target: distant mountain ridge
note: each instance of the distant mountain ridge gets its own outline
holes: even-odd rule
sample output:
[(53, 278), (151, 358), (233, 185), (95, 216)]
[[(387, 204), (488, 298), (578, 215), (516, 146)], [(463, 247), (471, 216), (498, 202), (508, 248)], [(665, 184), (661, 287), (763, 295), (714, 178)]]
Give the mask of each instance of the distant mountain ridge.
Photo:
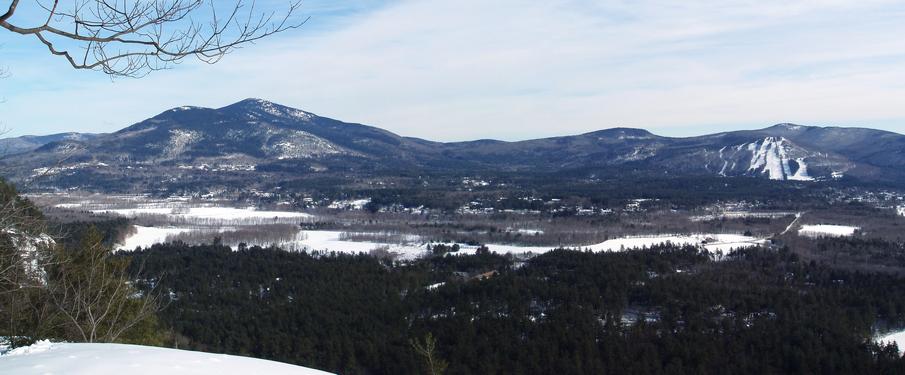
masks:
[(24, 152), (32, 151), (46, 144), (66, 140), (84, 141), (96, 138), (100, 134), (84, 133), (69, 132), (39, 136), (28, 135), (24, 136), (7, 138), (0, 139), (0, 156), (12, 155)]
[(301, 175), (341, 170), (380, 175), (394, 171), (509, 172), (553, 172), (567, 170), (596, 170), (617, 167), (657, 176), (696, 175), (719, 176), (750, 176), (781, 180), (827, 180), (849, 176), (867, 181), (905, 181), (905, 135), (880, 130), (779, 124), (764, 129), (727, 132), (696, 137), (676, 138), (659, 136), (642, 129), (614, 128), (576, 135), (511, 142), (492, 140), (444, 143), (402, 136), (371, 126), (343, 122), (260, 99), (247, 99), (222, 108), (177, 107), (111, 134), (87, 134), (69, 133), (43, 137), (23, 137), (1, 140), (19, 152), (8, 152), (3, 162), (14, 178), (27, 179), (37, 174), (64, 177), (84, 173), (113, 182), (131, 178), (123, 171), (142, 169), (144, 174), (174, 177), (174, 171), (203, 170), (243, 174), (256, 171), (286, 175)]

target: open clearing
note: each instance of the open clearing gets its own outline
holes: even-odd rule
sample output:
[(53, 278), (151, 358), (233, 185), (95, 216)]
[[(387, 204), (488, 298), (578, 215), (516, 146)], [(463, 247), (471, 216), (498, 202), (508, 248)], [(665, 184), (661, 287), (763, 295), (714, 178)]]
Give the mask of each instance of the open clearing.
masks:
[(819, 225), (802, 225), (798, 232), (802, 236), (815, 238), (818, 237), (845, 237), (854, 235), (855, 231), (860, 230), (860, 227), (840, 225), (831, 225), (821, 224)]

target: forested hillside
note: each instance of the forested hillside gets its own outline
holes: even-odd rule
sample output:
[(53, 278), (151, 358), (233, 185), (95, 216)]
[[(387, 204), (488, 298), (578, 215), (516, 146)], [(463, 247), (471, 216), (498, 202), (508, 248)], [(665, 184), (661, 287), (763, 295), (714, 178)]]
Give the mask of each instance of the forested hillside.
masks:
[(146, 274), (161, 275), (158, 288), (169, 297), (169, 305), (162, 313), (163, 322), (181, 336), (180, 346), (269, 358), (347, 374), (386, 374), (419, 373), (425, 370), (426, 358), (415, 350), (435, 340), (434, 367), (446, 365), (449, 374), (577, 374), (581, 373), (712, 374), (814, 373), (831, 374), (870, 373), (902, 373), (905, 363), (894, 347), (882, 347), (872, 342), (872, 329), (905, 325), (905, 282), (894, 276), (838, 271), (800, 258), (787, 250), (749, 250), (717, 262), (695, 248), (664, 247), (624, 253), (590, 253), (561, 250), (539, 256), (524, 263), (493, 254), (437, 256), (408, 265), (392, 265), (367, 256), (315, 255), (254, 247), (233, 251), (223, 246), (159, 245), (130, 255)]

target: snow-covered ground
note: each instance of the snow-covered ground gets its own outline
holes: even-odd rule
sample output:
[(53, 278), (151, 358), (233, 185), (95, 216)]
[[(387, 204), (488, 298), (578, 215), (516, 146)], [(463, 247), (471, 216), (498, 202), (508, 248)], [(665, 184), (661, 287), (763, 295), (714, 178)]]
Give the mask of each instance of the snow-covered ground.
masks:
[[(485, 244), (490, 251), (502, 254), (538, 254), (548, 252), (558, 247), (573, 248), (598, 252), (604, 251), (611, 252), (644, 248), (669, 242), (678, 245), (690, 245), (699, 246), (711, 252), (721, 251), (725, 253), (735, 249), (760, 246), (766, 243), (764, 239), (734, 234), (694, 234), (690, 235), (665, 235), (641, 236), (608, 240), (597, 244), (586, 246), (575, 245), (553, 246), (528, 246), (497, 244)], [(426, 244), (420, 243), (396, 244), (351, 241), (339, 239), (342, 232), (332, 231), (301, 231), (298, 240), (288, 246), (294, 249), (301, 249), (350, 253), (366, 253), (375, 249), (384, 249), (390, 252), (398, 253), (404, 259), (414, 259), (427, 254)], [(459, 243), (460, 251), (456, 254), (474, 254), (479, 247)]]
[(42, 341), (30, 346), (15, 349), (0, 357), (0, 374), (32, 375), (55, 374), (88, 375), (162, 375), (166, 374), (235, 375), (269, 374), (290, 375), (327, 375), (328, 373), (308, 368), (272, 361), (236, 356), (134, 345), (53, 343)]
[(752, 159), (748, 170), (755, 173), (766, 174), (770, 179), (777, 180), (787, 180), (812, 181), (813, 179), (808, 173), (807, 165), (803, 157), (793, 159), (798, 166), (796, 173), (792, 173), (790, 165), (791, 158), (790, 155), (792, 147), (787, 139), (780, 137), (766, 137), (761, 143), (756, 142), (747, 145), (747, 149), (752, 153)]
[(830, 225), (823, 224), (819, 225), (802, 225), (798, 232), (798, 234), (802, 236), (815, 238), (820, 237), (841, 237), (852, 236), (861, 227), (838, 225)]
[(56, 244), (55, 240), (49, 235), (45, 233), (37, 235), (30, 235), (11, 227), (3, 229), (0, 229), (0, 233), (9, 239), (14, 247), (18, 249), (22, 261), (25, 267), (25, 272), (32, 277), (43, 280), (45, 273), (42, 264), (40, 249), (48, 249)]
[(722, 219), (732, 219), (755, 218), (780, 218), (797, 214), (794, 212), (783, 211), (769, 212), (733, 211), (724, 211), (711, 214), (695, 216), (690, 216), (688, 220), (695, 222)]
[(163, 243), (167, 242), (168, 237), (193, 231), (195, 229), (172, 227), (153, 227), (134, 225), (135, 232), (125, 238), (122, 244), (117, 244), (116, 250), (133, 250), (137, 247), (145, 248), (158, 243)]
[(882, 343), (896, 343), (899, 349), (900, 355), (905, 355), (905, 329), (900, 331), (892, 332), (876, 338), (876, 341)]
[(340, 239), (342, 232), (338, 231), (300, 231), (295, 241), (282, 245), (287, 248), (295, 250), (321, 251), (347, 253), (368, 253), (373, 250), (379, 249), (383, 249), (393, 253), (398, 253), (402, 258), (413, 259), (425, 255), (427, 250), (425, 245), (414, 243), (394, 244), (375, 242), (367, 242), (343, 240)]
[(690, 245), (701, 246), (705, 249), (711, 252), (721, 251), (726, 253), (733, 249), (752, 247), (759, 246), (765, 244), (766, 240), (742, 235), (732, 234), (697, 234), (683, 235), (674, 235), (642, 236), (613, 239), (594, 245), (583, 247), (594, 251), (617, 251), (649, 247), (665, 243), (670, 243), (676, 245)]
[(338, 200), (331, 203), (327, 208), (336, 209), (347, 209), (360, 210), (364, 208), (367, 204), (371, 202), (371, 198), (364, 198), (366, 199), (346, 200)]
[(159, 215), (177, 219), (231, 221), (281, 219), (298, 219), (311, 218), (312, 215), (300, 212), (278, 211), (260, 211), (253, 208), (209, 207), (193, 207), (183, 208), (161, 207), (147, 207), (143, 208), (114, 209), (104, 210), (91, 210), (95, 213), (105, 213), (128, 217), (134, 217), (144, 215)]

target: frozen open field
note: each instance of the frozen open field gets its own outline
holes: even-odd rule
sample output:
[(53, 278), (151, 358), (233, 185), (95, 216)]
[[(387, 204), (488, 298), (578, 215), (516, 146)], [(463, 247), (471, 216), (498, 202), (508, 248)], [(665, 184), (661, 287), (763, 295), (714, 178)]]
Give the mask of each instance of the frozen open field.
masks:
[(711, 214), (689, 217), (689, 220), (694, 221), (701, 221), (725, 219), (763, 218), (767, 218), (772, 219), (795, 215), (795, 212), (780, 211), (778, 212), (761, 212), (739, 211), (725, 211)]
[(153, 227), (133, 225), (134, 233), (126, 237), (122, 244), (117, 244), (116, 250), (133, 250), (138, 247), (147, 247), (154, 244), (167, 242), (170, 237), (183, 233), (191, 232), (194, 229), (188, 228), (164, 227)]
[(665, 243), (669, 243), (682, 246), (687, 245), (700, 246), (712, 253), (719, 251), (727, 254), (730, 250), (758, 246), (765, 244), (767, 240), (742, 235), (732, 234), (691, 234), (689, 235), (667, 235), (632, 237), (608, 240), (599, 244), (584, 247), (593, 251), (616, 251), (647, 247)]
[(310, 214), (299, 212), (258, 210), (253, 208), (211, 207), (180, 207), (147, 207), (118, 209), (94, 210), (90, 212), (112, 214), (132, 218), (144, 216), (162, 216), (175, 221), (180, 221), (204, 223), (209, 222), (256, 223), (265, 222), (281, 222), (287, 219), (292, 220), (313, 218)]
[[(69, 198), (51, 197), (50, 204), (63, 209), (133, 218), (133, 231), (115, 247), (122, 250), (131, 250), (177, 239), (190, 243), (209, 243), (216, 237), (221, 237), (222, 243), (234, 247), (241, 243), (264, 246), (277, 245), (291, 251), (312, 251), (354, 253), (369, 253), (376, 251), (395, 254), (399, 259), (415, 259), (429, 254), (427, 247), (436, 236), (425, 237), (402, 230), (391, 233), (379, 233), (357, 230), (354, 224), (346, 230), (304, 230), (297, 224), (331, 220), (303, 212), (282, 211), (230, 206), (223, 202), (179, 198), (154, 199), (144, 196), (86, 196)], [(705, 233), (683, 234), (679, 233), (623, 236), (592, 244), (578, 242), (542, 245), (529, 245), (516, 242), (496, 243), (492, 240), (485, 244), (493, 253), (520, 255), (545, 253), (557, 247), (609, 252), (644, 248), (666, 243), (697, 246), (712, 253), (727, 253), (734, 249), (764, 245), (766, 239), (729, 233)], [(544, 235), (544, 229), (527, 226), (509, 226), (504, 231), (527, 236)], [(776, 217), (789, 216), (788, 212), (757, 213), (737, 211), (728, 215), (735, 217)], [(479, 246), (465, 244), (459, 240), (459, 254), (474, 254)], [(354, 206), (368, 203), (363, 200), (343, 202)]]
[[(764, 245), (767, 240), (736, 234), (695, 234), (691, 235), (664, 235), (642, 236), (614, 239), (593, 245), (527, 246), (489, 243), (485, 245), (490, 251), (502, 254), (524, 255), (545, 253), (559, 247), (604, 252), (608, 252), (647, 248), (661, 244), (687, 245), (698, 246), (712, 253), (720, 252), (727, 253), (731, 250)], [(428, 242), (421, 241), (417, 236), (410, 236), (409, 240), (400, 242), (356, 241), (342, 239), (344, 232), (324, 230), (300, 230), (292, 241), (284, 241), (276, 244), (290, 251), (307, 251), (334, 252), (355, 254), (360, 253), (370, 253), (376, 249), (397, 254), (400, 259), (414, 259), (428, 255)], [(136, 233), (128, 237), (125, 242), (119, 249), (130, 250), (140, 247), (147, 247), (157, 243), (165, 242), (177, 235), (193, 231), (201, 231), (205, 229), (181, 228), (172, 227), (162, 228), (136, 226)], [(473, 254), (478, 250), (478, 246), (459, 243), (460, 250), (457, 254)], [(267, 246), (272, 243), (262, 243), (246, 242), (247, 244)], [(233, 246), (237, 244), (224, 243)]]
[(821, 225), (802, 225), (798, 232), (801, 236), (817, 238), (818, 237), (845, 237), (854, 235), (855, 232), (861, 228), (853, 226), (819, 224)]
[[(699, 246), (708, 251), (727, 253), (734, 249), (758, 246), (765, 244), (766, 240), (735, 234), (697, 234), (693, 235), (663, 235), (615, 239), (588, 246), (576, 245), (550, 246), (524, 246), (504, 244), (485, 244), (490, 251), (502, 254), (513, 254), (520, 255), (545, 253), (558, 247), (597, 251), (620, 251), (644, 248), (666, 243), (685, 245)], [(342, 240), (342, 231), (311, 231), (301, 230), (294, 241), (278, 244), (290, 250), (299, 250), (350, 253), (369, 253), (374, 250), (382, 250), (397, 254), (403, 259), (414, 259), (428, 254), (427, 242), (410, 241), (395, 243)], [(460, 244), (459, 254), (474, 254), (479, 246)], [(154, 240), (153, 236), (146, 236), (146, 240)], [(149, 246), (154, 243), (145, 243)]]

